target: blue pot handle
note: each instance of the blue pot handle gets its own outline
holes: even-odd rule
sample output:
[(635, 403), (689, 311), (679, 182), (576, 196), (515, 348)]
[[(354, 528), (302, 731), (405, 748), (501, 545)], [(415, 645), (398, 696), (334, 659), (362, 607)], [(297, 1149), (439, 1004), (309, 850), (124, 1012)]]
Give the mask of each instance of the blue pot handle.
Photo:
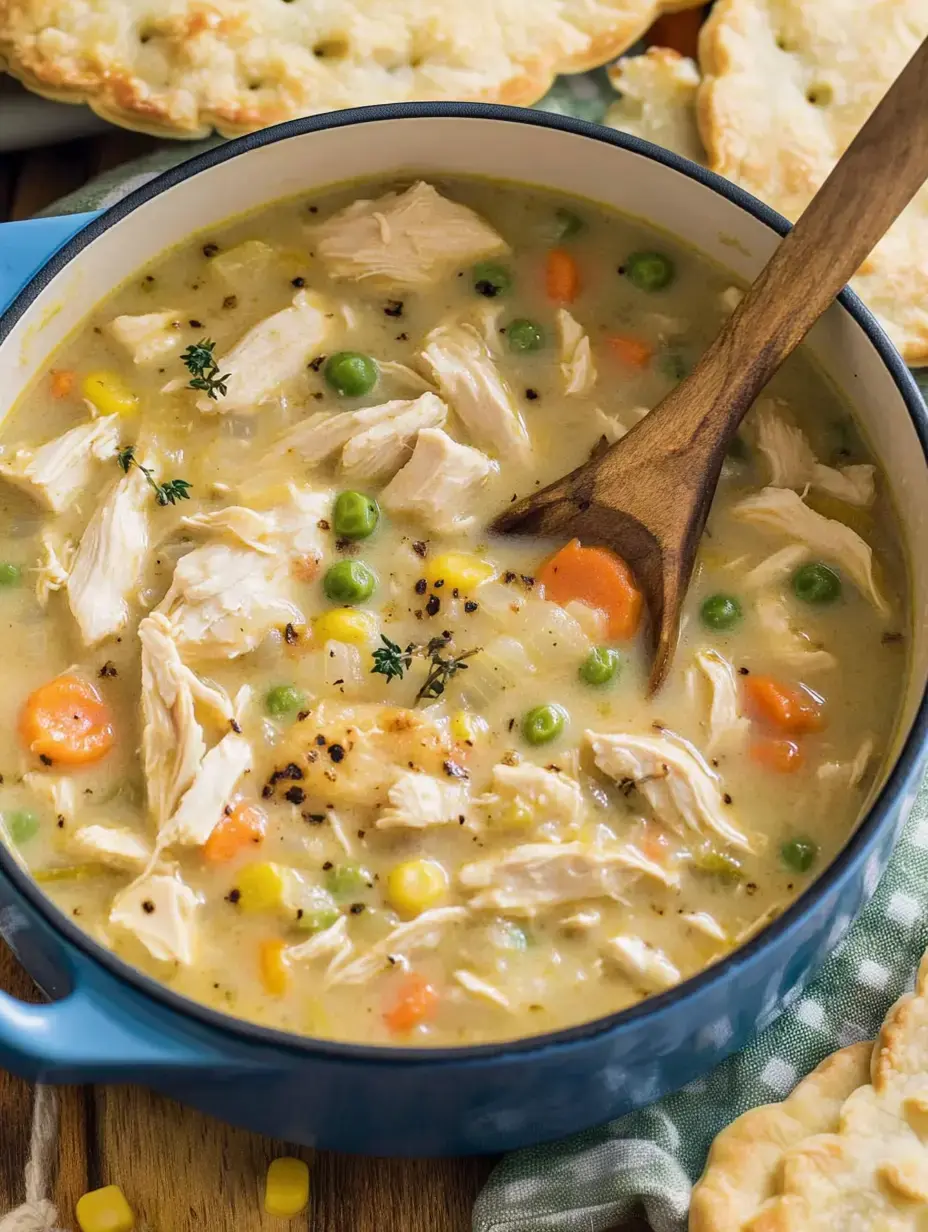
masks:
[(0, 225), (0, 311), (6, 308), (19, 292), (57, 250), (97, 216), (97, 212), (75, 214), (30, 220)]

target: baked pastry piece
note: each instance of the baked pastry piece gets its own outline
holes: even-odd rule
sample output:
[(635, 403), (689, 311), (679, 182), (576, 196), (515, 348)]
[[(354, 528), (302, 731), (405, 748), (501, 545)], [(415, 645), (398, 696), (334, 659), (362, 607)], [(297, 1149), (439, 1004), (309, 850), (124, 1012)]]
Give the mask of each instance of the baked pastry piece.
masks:
[(119, 124), (164, 136), (203, 137), (213, 128), (230, 137), (295, 117), (351, 106), (428, 99), (479, 100), (531, 105), (547, 91), (555, 74), (585, 71), (626, 51), (661, 13), (689, 7), (701, 0), (1, 0), (0, 5), (0, 61), (29, 88), (54, 99), (87, 103), (99, 114)]

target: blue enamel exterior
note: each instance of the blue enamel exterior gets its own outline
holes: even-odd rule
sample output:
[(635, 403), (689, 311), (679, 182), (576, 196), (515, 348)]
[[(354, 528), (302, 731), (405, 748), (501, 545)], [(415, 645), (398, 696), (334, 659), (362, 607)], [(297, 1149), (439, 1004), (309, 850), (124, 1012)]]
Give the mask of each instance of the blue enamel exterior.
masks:
[[(724, 961), (676, 989), (614, 1016), (540, 1038), (497, 1045), (435, 1050), (391, 1049), (312, 1041), (235, 1020), (181, 998), (106, 952), (50, 905), (32, 881), (0, 847), (0, 932), (52, 1001), (28, 1006), (0, 993), (0, 1065), (27, 1078), (59, 1082), (138, 1081), (233, 1123), (304, 1144), (381, 1155), (431, 1155), (496, 1152), (564, 1135), (639, 1107), (705, 1073), (775, 1018), (834, 947), (876, 886), (923, 774), (928, 720), (924, 698), (912, 732), (885, 787), (865, 820), (830, 869), (764, 933)], [(787, 225), (773, 212), (708, 172), (629, 137), (559, 117), (488, 106), (410, 105), (369, 109), (291, 123), (224, 146), (177, 168), (104, 215), (85, 215), (0, 226), (0, 309), (25, 285), (0, 322), (0, 342), (41, 285), (80, 252), (84, 243), (155, 192), (254, 145), (325, 127), (417, 114), (504, 119), (563, 128), (630, 148), (697, 178), (782, 233)], [(903, 363), (859, 301), (846, 291), (841, 300), (867, 332), (897, 382), (928, 456), (928, 415)]]

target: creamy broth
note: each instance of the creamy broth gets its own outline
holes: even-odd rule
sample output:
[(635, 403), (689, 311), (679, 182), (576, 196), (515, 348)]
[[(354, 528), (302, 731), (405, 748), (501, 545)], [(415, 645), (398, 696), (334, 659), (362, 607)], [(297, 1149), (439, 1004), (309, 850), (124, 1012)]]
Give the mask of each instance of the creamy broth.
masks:
[[(847, 841), (890, 740), (905, 662), (905, 582), (893, 509), (845, 407), (805, 359), (794, 356), (752, 411), (725, 466), (686, 607), (681, 641), (667, 685), (648, 700), (644, 635), (621, 563), (582, 556), (552, 573), (553, 543), (490, 540), (484, 526), (511, 500), (557, 477), (630, 427), (689, 369), (738, 300), (725, 274), (664, 236), (593, 206), (518, 187), (458, 180), (436, 183), (442, 199), (404, 183), (353, 186), (279, 205), (196, 238), (131, 278), (53, 358), (3, 428), (0, 599), (9, 718), (0, 728), (4, 838), (57, 904), (108, 947), (178, 991), (235, 1015), (305, 1034), (379, 1043), (456, 1044), (532, 1034), (615, 1011), (691, 975), (727, 954), (796, 897)], [(339, 210), (392, 191), (417, 193), (345, 216)], [(57, 457), (34, 451), (82, 424)], [(445, 216), (447, 200), (474, 210)], [(359, 410), (407, 403), (360, 419)]]

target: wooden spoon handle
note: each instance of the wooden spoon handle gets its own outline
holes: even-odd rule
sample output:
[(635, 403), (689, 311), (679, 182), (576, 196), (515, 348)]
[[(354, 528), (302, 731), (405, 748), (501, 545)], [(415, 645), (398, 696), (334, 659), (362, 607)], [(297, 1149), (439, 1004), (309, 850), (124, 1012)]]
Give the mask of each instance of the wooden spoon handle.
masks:
[[(717, 429), (727, 419), (726, 444), (758, 393), (856, 271), (928, 177), (928, 39), (918, 49), (781, 244), (691, 376), (701, 394), (688, 400), (695, 414), (686, 434), (694, 438)], [(705, 407), (714, 402), (709, 417)]]

